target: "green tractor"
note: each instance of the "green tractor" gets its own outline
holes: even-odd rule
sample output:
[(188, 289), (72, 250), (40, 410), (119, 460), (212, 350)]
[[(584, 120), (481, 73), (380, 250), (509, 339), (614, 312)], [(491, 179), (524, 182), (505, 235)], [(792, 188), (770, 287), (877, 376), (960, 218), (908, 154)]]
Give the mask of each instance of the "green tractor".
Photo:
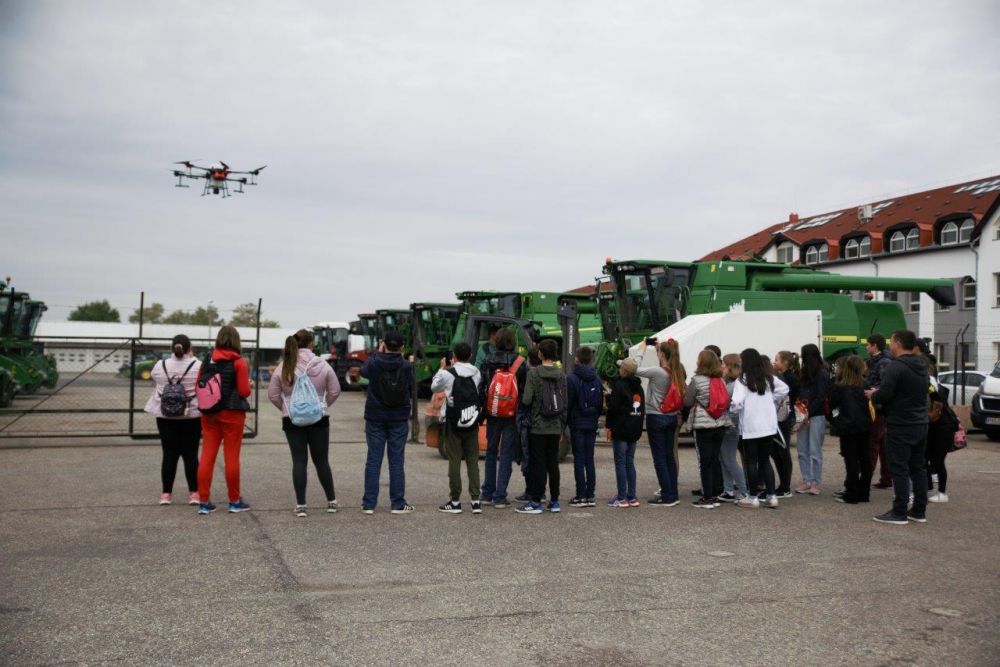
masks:
[(865, 338), (873, 332), (886, 334), (906, 326), (902, 310), (896, 302), (857, 300), (845, 292), (875, 290), (926, 292), (940, 305), (954, 305), (955, 295), (951, 280), (844, 276), (808, 268), (775, 263), (723, 261), (688, 263), (651, 260), (609, 261), (604, 266), (594, 297), (599, 308), (606, 342), (599, 346), (597, 368), (606, 378), (614, 376), (616, 360), (624, 356), (629, 347), (673, 324), (686, 315), (726, 312), (735, 308), (755, 311), (820, 310), (823, 318), (823, 355), (831, 361), (848, 354), (866, 354)]
[(33, 342), (39, 321), (47, 308), (44, 303), (30, 299), (28, 294), (10, 289), (6, 282), (0, 280), (0, 407), (7, 407), (17, 393), (32, 393), (43, 387), (54, 388), (59, 380), (54, 357), (43, 353), (42, 348)]
[(430, 383), (439, 366), (439, 361), (452, 347), (456, 329), (462, 310), (462, 305), (458, 303), (433, 303), (422, 302), (410, 304), (412, 336), (409, 348), (413, 357), (419, 392), (423, 396), (430, 396)]

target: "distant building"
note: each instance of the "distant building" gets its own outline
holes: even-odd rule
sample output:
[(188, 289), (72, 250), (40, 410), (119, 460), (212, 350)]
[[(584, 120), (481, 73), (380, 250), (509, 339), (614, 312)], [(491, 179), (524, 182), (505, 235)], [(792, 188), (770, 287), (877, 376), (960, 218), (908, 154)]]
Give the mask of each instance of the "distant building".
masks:
[(909, 325), (920, 336), (930, 338), (941, 367), (950, 368), (953, 363), (956, 336), (965, 326), (965, 367), (989, 369), (1000, 359), (1000, 176), (997, 176), (858, 205), (802, 218), (794, 213), (786, 220), (706, 255), (703, 260), (762, 258), (768, 261), (807, 265), (846, 275), (952, 278), (956, 286), (957, 306), (941, 309), (925, 294), (876, 293), (874, 297), (901, 302)]
[[(49, 321), (42, 319), (35, 335), (44, 345), (45, 353), (54, 355), (60, 372), (80, 372), (91, 368), (95, 373), (115, 373), (130, 360), (131, 350), (130, 339), (139, 337), (139, 324), (68, 321)], [(206, 349), (206, 340), (213, 340), (219, 328), (202, 325), (177, 325), (147, 324), (143, 326), (142, 349), (165, 351), (169, 349), (170, 341), (175, 335), (184, 334), (192, 339), (195, 352), (200, 353)], [(286, 337), (295, 333), (296, 329), (262, 328), (260, 332), (261, 365), (267, 365), (279, 359)], [(250, 348), (255, 340), (257, 330), (247, 327), (238, 327), (244, 346)]]

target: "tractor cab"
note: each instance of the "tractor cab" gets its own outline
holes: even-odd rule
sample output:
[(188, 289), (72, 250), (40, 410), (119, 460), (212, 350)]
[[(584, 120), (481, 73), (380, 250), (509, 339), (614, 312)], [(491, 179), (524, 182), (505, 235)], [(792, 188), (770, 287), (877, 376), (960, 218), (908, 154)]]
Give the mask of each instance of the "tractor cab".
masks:
[(516, 292), (465, 291), (457, 294), (457, 298), (461, 301), (464, 307), (464, 312), (470, 315), (499, 315), (516, 318), (521, 316), (521, 294)]
[(404, 346), (404, 355), (412, 352), (413, 315), (409, 309), (379, 309), (376, 312), (380, 337), (391, 331), (397, 332), (401, 334), (406, 342)]
[[(629, 345), (674, 323), (682, 317), (693, 274), (693, 266), (689, 263), (670, 262), (650, 260), (636, 260), (615, 262), (609, 259), (603, 268), (604, 275), (610, 280), (612, 297), (602, 297), (602, 280), (598, 280), (597, 300), (602, 313), (602, 322), (607, 340), (621, 339)], [(608, 338), (612, 314), (617, 326), (616, 336)]]

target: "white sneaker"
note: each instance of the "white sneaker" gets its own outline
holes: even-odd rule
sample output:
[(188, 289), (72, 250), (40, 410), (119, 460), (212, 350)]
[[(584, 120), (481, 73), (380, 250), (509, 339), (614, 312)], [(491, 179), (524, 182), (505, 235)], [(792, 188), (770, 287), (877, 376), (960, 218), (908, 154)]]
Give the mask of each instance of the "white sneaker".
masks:
[(768, 508), (777, 508), (779, 503), (778, 504), (778, 499), (776, 495), (772, 494), (772, 495), (767, 496), (766, 503)]
[(736, 505), (739, 507), (756, 509), (760, 506), (758, 497), (747, 496), (743, 496), (737, 501)]
[(938, 492), (929, 496), (928, 499), (929, 502), (938, 503), (947, 503), (949, 499), (946, 493)]
[(307, 507), (304, 505), (296, 505), (294, 512), (294, 515), (299, 518), (303, 518), (307, 517)]
[(932, 473), (931, 478), (932, 481), (936, 486), (938, 482), (938, 474), (936, 473)]

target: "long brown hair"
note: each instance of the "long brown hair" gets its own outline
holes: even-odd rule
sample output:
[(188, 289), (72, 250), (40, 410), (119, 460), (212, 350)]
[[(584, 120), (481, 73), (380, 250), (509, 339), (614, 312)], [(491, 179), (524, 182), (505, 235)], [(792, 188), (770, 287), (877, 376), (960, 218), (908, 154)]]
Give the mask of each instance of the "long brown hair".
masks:
[(225, 325), (219, 329), (215, 343), (216, 349), (226, 349), (235, 351), (241, 354), (241, 342), (238, 330), (233, 325)]
[(837, 365), (838, 369), (837, 380), (837, 384), (856, 387), (863, 387), (865, 374), (865, 362), (858, 356), (852, 355), (840, 360)]
[(679, 346), (676, 340), (671, 338), (659, 344), (659, 350), (665, 361), (665, 369), (669, 372), (672, 382), (681, 394), (685, 393), (686, 377), (686, 373), (680, 359)]
[(711, 378), (722, 378), (721, 363), (719, 358), (713, 350), (704, 349), (698, 354), (697, 362), (696, 375), (700, 375)]
[(282, 369), (281, 378), (283, 383), (287, 386), (291, 386), (294, 382), (299, 349), (307, 347), (313, 340), (312, 333), (304, 329), (300, 329), (293, 335), (287, 337), (285, 343), (282, 355)]
[(777, 353), (776, 358), (782, 362), (786, 367), (787, 371), (792, 373), (796, 377), (800, 376), (801, 372), (801, 368), (799, 356), (797, 353), (790, 351), (784, 350)]
[(725, 365), (727, 369), (726, 378), (728, 380), (737, 380), (742, 374), (742, 364), (740, 355), (735, 353), (728, 353), (722, 359), (722, 361)]

